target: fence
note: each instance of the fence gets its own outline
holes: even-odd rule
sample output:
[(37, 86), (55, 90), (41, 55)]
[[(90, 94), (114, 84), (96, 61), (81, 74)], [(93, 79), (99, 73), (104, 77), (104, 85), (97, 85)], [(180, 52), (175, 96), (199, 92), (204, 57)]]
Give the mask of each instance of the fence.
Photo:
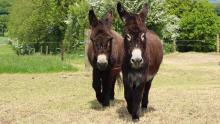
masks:
[[(178, 51), (183, 52), (183, 48), (185, 53), (185, 51), (189, 51), (193, 50), (191, 48), (195, 47), (197, 45), (201, 49), (205, 50), (203, 49), (209, 49), (207, 48), (211, 45), (210, 44), (206, 44), (208, 43), (204, 40), (173, 40), (172, 44), (173, 50), (174, 51)], [(220, 47), (219, 34), (217, 34), (216, 37), (216, 39), (208, 39), (212, 41), (216, 41), (216, 52), (219, 53), (220, 51)]]
[[(26, 54), (28, 55), (38, 53), (43, 55), (60, 54), (60, 56), (61, 60), (65, 60), (64, 55), (66, 53), (65, 49), (66, 51), (65, 44), (64, 46), (63, 42), (57, 43), (52, 42), (48, 42), (43, 44), (39, 43), (28, 43), (28, 45), (23, 45), (21, 48), (18, 43), (19, 42), (14, 42), (12, 43), (16, 43), (12, 45), (16, 47), (14, 48), (17, 49), (19, 53)], [(202, 45), (203, 43), (202, 47), (206, 47), (206, 45), (204, 43), (207, 41), (203, 40), (173, 40), (172, 45), (174, 51), (179, 51), (182, 46), (183, 48), (193, 46), (192, 42), (200, 42)], [(85, 30), (84, 34), (85, 36), (85, 40), (86, 41), (78, 43), (82, 46), (83, 46), (82, 49), (84, 49), (84, 53), (86, 54), (87, 52), (88, 45), (90, 41), (90, 38), (89, 38), (91, 31), (89, 30)], [(216, 42), (216, 52), (220, 53), (220, 44), (219, 39), (219, 35), (218, 33), (215, 40)], [(87, 70), (90, 70), (90, 64), (89, 64), (87, 56), (85, 55), (85, 66)], [(79, 46), (77, 45), (73, 46), (71, 47), (74, 47)], [(29, 48), (24, 48), (24, 47), (28, 47)]]
[[(70, 54), (69, 50), (68, 52), (67, 49), (66, 47), (65, 49), (65, 44), (62, 42), (56, 43), (58, 42), (49, 42), (43, 43), (29, 42), (25, 44), (20, 43), (17, 41), (8, 40), (5, 44), (10, 44), (12, 45), (14, 50), (16, 51), (17, 55), (30, 55), (37, 54), (46, 56), (47, 55), (60, 55), (61, 60), (63, 61), (64, 59), (64, 54)], [(80, 50), (78, 46), (82, 45), (83, 47), (84, 42), (79, 42), (79, 43), (72, 46), (70, 46), (74, 49), (76, 49), (81, 51), (85, 50), (83, 49), (85, 48), (81, 49)], [(83, 55), (79, 54), (81, 55), (79, 56), (85, 56)]]

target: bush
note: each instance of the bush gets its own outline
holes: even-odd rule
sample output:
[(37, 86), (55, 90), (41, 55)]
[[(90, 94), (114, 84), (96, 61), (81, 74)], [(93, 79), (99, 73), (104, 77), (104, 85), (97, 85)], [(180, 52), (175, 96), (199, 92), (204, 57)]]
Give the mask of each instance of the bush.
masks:
[[(166, 0), (166, 3), (168, 7), (168, 11), (173, 14), (177, 15), (180, 19), (180, 29), (179, 31), (180, 35), (177, 40), (183, 40), (185, 43), (182, 42), (181, 44), (187, 44), (184, 46), (178, 46), (178, 50), (185, 51), (191, 51), (206, 52), (215, 51), (215, 44), (216, 34), (220, 32), (220, 20), (215, 11), (212, 5), (206, 0), (193, 0), (195, 1), (189, 0), (180, 1), (178, 0)], [(197, 42), (199, 41), (205, 41), (203, 42)]]
[[(25, 46), (31, 46), (39, 50), (39, 47), (42, 46), (50, 45), (50, 47), (51, 51), (55, 52), (56, 48), (61, 46), (60, 45), (60, 44), (63, 39), (66, 27), (64, 26), (66, 26), (64, 22), (65, 15), (61, 11), (63, 8), (58, 5), (57, 4), (54, 0), (37, 0), (33, 1), (27, 0), (18, 0), (20, 1), (15, 1), (15, 2), (12, 7), (10, 12), (9, 23), (9, 34), (11, 38), (18, 40), (19, 44), (25, 44)], [(24, 49), (28, 48), (29, 47), (24, 47)]]
[(174, 52), (173, 44), (171, 43), (164, 43), (163, 46), (164, 50), (163, 48), (164, 52), (165, 53), (170, 53)]

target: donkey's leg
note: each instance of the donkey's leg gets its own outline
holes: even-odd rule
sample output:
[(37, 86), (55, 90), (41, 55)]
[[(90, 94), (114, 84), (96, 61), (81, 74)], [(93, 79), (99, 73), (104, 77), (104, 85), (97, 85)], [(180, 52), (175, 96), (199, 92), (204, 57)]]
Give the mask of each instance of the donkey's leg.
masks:
[(102, 95), (103, 93), (103, 98), (102, 105), (105, 106), (109, 106), (110, 100), (110, 95), (112, 87), (112, 77), (111, 73), (107, 72), (103, 75), (103, 80), (102, 84), (103, 88)]
[(132, 92), (132, 99), (133, 97), (132, 106), (132, 117), (133, 121), (135, 121), (139, 120), (140, 110), (140, 105), (143, 95), (145, 85), (146, 84), (142, 83), (140, 85), (135, 87)]
[(116, 76), (113, 76), (112, 81), (111, 85), (112, 84), (110, 96), (111, 101), (112, 100), (114, 100), (114, 93), (115, 95), (114, 91), (116, 80)]
[(101, 86), (100, 75), (97, 70), (93, 69), (93, 80), (92, 85), (96, 93), (96, 97), (99, 102), (102, 103), (102, 99)]
[(126, 100), (127, 104), (127, 109), (130, 114), (132, 114), (132, 90), (128, 83), (128, 81), (127, 83), (124, 79), (124, 96)]
[(148, 101), (149, 91), (151, 87), (151, 83), (153, 79), (150, 80), (146, 83), (143, 96), (142, 103), (142, 107), (143, 109), (147, 109), (148, 103)]

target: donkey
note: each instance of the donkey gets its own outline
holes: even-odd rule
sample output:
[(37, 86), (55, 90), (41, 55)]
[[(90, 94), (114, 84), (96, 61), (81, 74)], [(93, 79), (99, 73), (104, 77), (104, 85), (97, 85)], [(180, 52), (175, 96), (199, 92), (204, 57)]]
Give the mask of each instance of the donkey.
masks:
[(143, 109), (147, 110), (148, 100), (148, 96), (151, 85), (151, 83), (159, 69), (161, 63), (163, 58), (163, 54), (162, 45), (159, 38), (155, 33), (148, 29), (145, 25), (145, 17), (148, 12), (148, 7), (146, 3), (143, 8), (140, 12), (136, 14), (126, 11), (124, 7), (118, 2), (117, 9), (119, 14), (124, 24), (124, 55), (123, 59), (122, 70), (124, 86), (124, 93), (127, 104), (127, 110), (132, 116), (133, 121), (138, 121), (140, 112), (140, 104)]
[(90, 37), (91, 41), (88, 46), (88, 51), (87, 55), (90, 63), (93, 68), (93, 80), (92, 85), (95, 91), (98, 102), (102, 104), (104, 106), (109, 106), (109, 101), (111, 100), (109, 99), (114, 100), (114, 88), (117, 76), (118, 77), (120, 77), (120, 74), (123, 57), (123, 51), (124, 53), (123, 46), (123, 38), (118, 33), (113, 30), (111, 30), (111, 27), (113, 19), (113, 15), (111, 11), (106, 14), (106, 15), (107, 16), (100, 20), (98, 20), (93, 10), (89, 10), (89, 20), (91, 27), (91, 33)]

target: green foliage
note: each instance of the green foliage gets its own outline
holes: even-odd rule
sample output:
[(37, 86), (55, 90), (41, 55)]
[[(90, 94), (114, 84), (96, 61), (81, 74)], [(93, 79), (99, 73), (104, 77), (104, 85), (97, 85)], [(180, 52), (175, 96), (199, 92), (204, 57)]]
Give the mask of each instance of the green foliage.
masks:
[(65, 4), (65, 0), (61, 1), (61, 3), (57, 3), (53, 0), (37, 0), (33, 1), (27, 0), (19, 0), (21, 1), (16, 1), (13, 5), (11, 11), (9, 25), (9, 33), (12, 38), (14, 38), (14, 40), (18, 40), (20, 45), (27, 45), (36, 49), (36, 51), (39, 51), (40, 46), (49, 46), (50, 51), (56, 52), (56, 48), (59, 48), (64, 36), (66, 25), (64, 21), (66, 17), (65, 13), (67, 13), (66, 10)]
[[(159, 34), (161, 38), (166, 39), (174, 39), (178, 36), (178, 32), (177, 31), (179, 28), (179, 19), (174, 15), (169, 14), (166, 10), (164, 4), (165, 3), (160, 0), (137, 0), (131, 1), (121, 0), (121, 1), (125, 6), (128, 11), (138, 13), (142, 8), (143, 4), (148, 3), (149, 7), (150, 6), (147, 18), (146, 19), (146, 24), (148, 28), (153, 30)], [(119, 17), (115, 7), (118, 1), (112, 2), (114, 1), (109, 2), (108, 0), (92, 0), (92, 3), (90, 0), (89, 4), (96, 10), (96, 14), (97, 12), (99, 17), (105, 15), (106, 12), (110, 10), (113, 10), (114, 15), (114, 19), (113, 26), (117, 32), (122, 32), (123, 26), (123, 25), (120, 18)]]
[(14, 0), (0, 0), (0, 36), (4, 36), (6, 31), (7, 31), (7, 24), (8, 20), (9, 8), (10, 8), (13, 1)]
[(76, 1), (74, 4), (69, 6), (68, 17), (69, 18), (65, 21), (67, 25), (66, 33), (65, 34), (64, 43), (65, 47), (67, 50), (67, 52), (70, 52), (75, 50), (80, 47), (84, 47), (80, 44), (84, 41), (84, 31), (87, 26), (88, 28), (88, 22), (87, 15), (89, 10), (89, 6), (86, 0), (79, 0), (81, 1)]
[[(174, 14), (170, 14), (166, 9), (165, 3), (160, 0), (137, 0), (131, 1), (121, 0), (121, 1), (125, 6), (128, 11), (138, 13), (142, 8), (143, 4), (148, 3), (149, 7), (150, 6), (149, 10), (148, 15), (145, 21), (148, 28), (154, 31), (163, 39), (165, 43), (169, 43), (171, 40), (176, 39), (179, 35), (178, 31), (179, 27), (179, 23), (180, 19), (176, 16)], [(122, 32), (123, 28), (123, 25), (121, 20), (117, 12), (116, 7), (115, 7), (118, 1), (98, 0), (92, 0), (88, 2), (92, 8), (93, 8), (98, 16), (99, 17), (106, 16), (104, 15), (108, 12), (106, 11), (112, 10), (114, 15), (113, 26), (114, 29), (119, 32)], [(165, 50), (169, 50), (166, 52), (170, 52), (169, 45), (167, 49)]]
[[(26, 49), (35, 47), (36, 52), (39, 51), (40, 46), (49, 46), (50, 51), (57, 52), (57, 48), (59, 48), (62, 40), (67, 51), (70, 52), (74, 51), (79, 48), (83, 48), (84, 34), (85, 29), (89, 28), (88, 15), (89, 9), (93, 8), (99, 18), (103, 17), (110, 10), (112, 10), (114, 15), (113, 25), (112, 28), (121, 33), (123, 29), (123, 25), (121, 20), (118, 15), (116, 8), (116, 3), (119, 1), (99, 0), (37, 0), (33, 1), (27, 0), (16, 0), (14, 3), (10, 12), (9, 25), (9, 33), (12, 38), (19, 43), (17, 48), (22, 47)], [(196, 44), (195, 51), (213, 51), (215, 48), (214, 37), (219, 31), (220, 24), (212, 6), (205, 0), (186, 0), (182, 1), (178, 0), (166, 0), (165, 2), (162, 0), (133, 0), (135, 1), (119, 0), (124, 4), (128, 11), (137, 12), (141, 9), (144, 3), (148, 3), (150, 7), (146, 22), (147, 27), (153, 30), (162, 38), (166, 44), (175, 39), (184, 40), (182, 39), (204, 40), (209, 47), (198, 48), (202, 44)]]
[[(190, 43), (190, 48), (186, 46), (184, 49), (181, 45), (181, 51), (191, 50), (196, 51), (201, 51), (205, 52), (214, 51), (215, 49), (215, 40), (216, 34), (220, 32), (220, 21), (215, 12), (213, 6), (209, 4), (207, 0), (193, 0), (195, 1), (189, 0), (180, 1), (178, 0), (166, 0), (166, 3), (168, 7), (168, 11), (173, 14), (177, 15), (181, 19), (180, 24), (180, 36), (177, 38), (180, 40), (189, 40), (193, 43)], [(198, 40), (204, 41), (206, 42), (198, 42)], [(182, 43), (185, 44), (187, 43)]]
[(164, 52), (165, 53), (170, 53), (174, 52), (173, 45), (172, 43), (164, 43), (163, 46), (164, 50), (163, 48)]

